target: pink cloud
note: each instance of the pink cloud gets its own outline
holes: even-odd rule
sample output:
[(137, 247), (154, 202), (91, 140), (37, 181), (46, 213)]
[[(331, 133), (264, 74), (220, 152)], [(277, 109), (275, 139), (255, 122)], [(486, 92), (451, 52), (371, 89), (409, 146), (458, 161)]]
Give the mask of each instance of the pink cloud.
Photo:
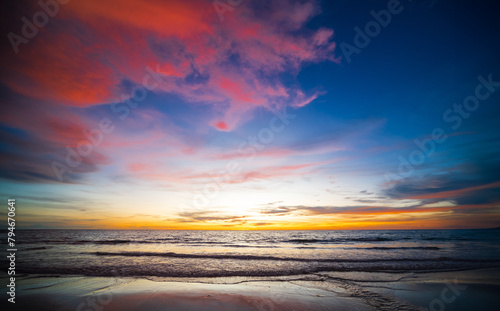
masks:
[(215, 127), (220, 130), (225, 131), (229, 128), (228, 127), (226, 123), (222, 121), (220, 121), (215, 124)]
[[(83, 132), (97, 127), (99, 120), (92, 117), (90, 107), (124, 100), (131, 96), (129, 86), (142, 85), (149, 68), (157, 72), (156, 78), (162, 81), (153, 92), (174, 94), (195, 107), (209, 108), (209, 113), (198, 115), (190, 128), (189, 138), (160, 112), (142, 107), (117, 124), (118, 130), (108, 135), (83, 162), (96, 164), (86, 171), (96, 171), (96, 165), (117, 164), (134, 174), (159, 175), (154, 171), (149, 172), (149, 166), (142, 166), (138, 153), (147, 151), (155, 166), (165, 169), (160, 159), (179, 155), (206, 160), (210, 156), (202, 150), (203, 142), (192, 133), (208, 132), (211, 126), (220, 131), (231, 131), (252, 118), (255, 108), (281, 109), (285, 106), (300, 108), (309, 104), (321, 94), (301, 90), (297, 85), (291, 86), (283, 82), (280, 77), (284, 72), (296, 74), (308, 63), (336, 60), (334, 56), (333, 30), (324, 29), (309, 31), (304, 26), (320, 9), (314, 4), (289, 1), (271, 4), (266, 16), (262, 16), (243, 4), (229, 14), (222, 24), (210, 1), (197, 0), (147, 1), (123, 0), (118, 6), (110, 1), (87, 0), (68, 3), (32, 41), (17, 55), (8, 55), (4, 62), (6, 74), (0, 76), (0, 81), (8, 87), (17, 97), (1, 100), (8, 107), (0, 116), (0, 123), (25, 131), (48, 146), (46, 152), (64, 159), (66, 146), (74, 148), (86, 138)], [(264, 152), (285, 154), (289, 151), (269, 150)]]
[[(221, 23), (210, 1), (150, 1), (146, 3), (132, 0), (121, 1), (119, 6), (107, 1), (90, 0), (69, 3), (55, 19), (50, 33), (42, 33), (25, 52), (15, 57), (12, 62), (6, 62), (10, 75), (0, 78), (13, 90), (31, 97), (51, 100), (70, 106), (84, 107), (114, 101), (120, 94), (119, 83), (125, 78), (141, 84), (147, 67), (159, 69), (163, 82), (157, 90), (180, 95), (187, 101), (213, 107), (214, 119), (207, 119), (205, 123), (221, 130), (220, 124), (226, 124), (223, 130), (229, 131), (251, 118), (251, 111), (258, 106), (269, 108), (287, 105), (297, 108), (305, 106), (316, 98), (319, 94), (304, 95), (300, 89), (284, 86), (279, 77), (282, 72), (291, 70), (297, 72), (307, 62), (336, 61), (333, 53), (336, 45), (332, 42), (333, 30), (323, 29), (301, 36), (292, 33), (300, 28), (320, 10), (312, 3), (281, 2), (270, 6), (270, 18), (259, 16), (243, 4), (229, 14), (225, 22)], [(194, 75), (206, 76), (206, 81), (194, 82), (187, 79)]]

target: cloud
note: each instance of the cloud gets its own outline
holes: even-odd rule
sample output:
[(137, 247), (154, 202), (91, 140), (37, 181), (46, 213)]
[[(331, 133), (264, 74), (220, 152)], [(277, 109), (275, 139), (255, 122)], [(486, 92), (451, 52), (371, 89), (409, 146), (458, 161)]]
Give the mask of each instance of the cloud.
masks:
[[(45, 139), (41, 137), (29, 134), (23, 131), (0, 127), (0, 139), (3, 143), (0, 149), (0, 175), (4, 178), (18, 181), (29, 182), (59, 182), (53, 170), (52, 164), (55, 160), (65, 164), (66, 149), (57, 142)], [(108, 163), (108, 159), (97, 152), (87, 157), (83, 158), (80, 165), (72, 169), (67, 175), (65, 181), (70, 183), (79, 182), (82, 178), (81, 173), (88, 173), (98, 171), (98, 166), (105, 165)]]
[(220, 121), (215, 124), (215, 126), (216, 128), (222, 131), (226, 131), (228, 130), (228, 126), (225, 122), (221, 121)]
[(455, 217), (465, 217), (471, 214), (498, 214), (498, 204), (484, 204), (464, 205), (460, 206), (444, 204), (437, 205), (427, 205), (415, 204), (415, 205), (403, 207), (373, 206), (360, 205), (356, 206), (282, 206), (271, 209), (264, 209), (259, 212), (264, 215), (278, 215), (276, 216), (290, 215), (306, 217), (327, 216), (345, 217), (345, 219), (350, 220), (361, 218), (368, 220), (375, 217), (395, 217), (395, 219), (400, 221), (405, 217), (422, 217), (422, 215), (442, 214), (445, 215), (455, 215)]
[(274, 223), (264, 222), (259, 222), (257, 223), (252, 223), (253, 226), (263, 226), (274, 225)]
[(223, 222), (238, 223), (245, 222), (242, 220), (248, 217), (246, 216), (234, 216), (232, 215), (228, 216), (216, 215), (220, 212), (212, 211), (203, 211), (199, 212), (185, 212), (177, 214), (182, 218), (179, 222)]
[(120, 83), (125, 79), (141, 85), (147, 68), (159, 68), (162, 82), (158, 90), (179, 95), (189, 102), (212, 106), (217, 113), (216, 119), (206, 121), (219, 130), (231, 130), (249, 118), (256, 107), (303, 107), (316, 98), (320, 93), (307, 94), (298, 87), (284, 84), (280, 75), (292, 71), (298, 73), (306, 63), (337, 60), (334, 56), (335, 45), (332, 41), (333, 31), (329, 29), (309, 30), (304, 28), (306, 22), (320, 11), (313, 3), (298, 3), (294, 1), (282, 1), (268, 5), (268, 18), (250, 5), (241, 5), (229, 15), (225, 22), (221, 23), (210, 1), (151, 1), (145, 2), (126, 0), (117, 6), (109, 2), (90, 0), (70, 3), (53, 19), (47, 33), (40, 33), (36, 41), (6, 63), (8, 75), (2, 75), (1, 80), (16, 92), (39, 99), (51, 100), (65, 105), (83, 107), (110, 102), (121, 96)]
[[(3, 161), (0, 169), (4, 178), (40, 182), (59, 182), (50, 165), (55, 161), (63, 163), (67, 154), (66, 147), (75, 148), (85, 137), (82, 132), (96, 127), (99, 120), (117, 103), (123, 104), (134, 95), (133, 90), (143, 84), (147, 75), (155, 75), (148, 83), (160, 82), (153, 92), (146, 94), (149, 110), (141, 106), (119, 123), (118, 129), (66, 176), (64, 182), (78, 182), (85, 178), (78, 174), (98, 172), (104, 166), (118, 163), (134, 174), (146, 174), (150, 167), (139, 161), (134, 153), (126, 154), (122, 150), (140, 146), (156, 157), (165, 156), (153, 145), (161, 143), (169, 148), (170, 155), (196, 153), (200, 147), (198, 135), (212, 129), (228, 133), (252, 118), (256, 109), (282, 109), (286, 107), (301, 108), (323, 94), (302, 89), (295, 77), (306, 64), (328, 61), (336, 62), (332, 29), (313, 30), (306, 27), (307, 22), (321, 11), (314, 2), (281, 1), (267, 4), (265, 14), (251, 4), (241, 4), (221, 23), (210, 1), (195, 0), (147, 1), (124, 0), (118, 6), (106, 1), (90, 0), (65, 4), (46, 27), (17, 54), (12, 53), (9, 46), (2, 46), (2, 53), (5, 57), (0, 79), (1, 106), (5, 108), (0, 116), (0, 125), (10, 128), (3, 134), (12, 136), (11, 130), (23, 132), (21, 139), (0, 150)], [(190, 108), (191, 120), (181, 126), (164, 117), (169, 102)], [(20, 17), (39, 7), (28, 3), (18, 4), (5, 24), (16, 30)], [(258, 172), (248, 171), (247, 176), (268, 177)], [(190, 127), (191, 135), (184, 134), (180, 127)], [(145, 134), (140, 138), (129, 129)], [(149, 101), (153, 98), (158, 104), (152, 105)]]
[[(322, 124), (316, 128), (312, 128), (312, 131), (307, 131), (307, 136), (298, 135), (285, 145), (279, 146), (273, 146), (259, 151), (259, 157), (269, 157), (304, 156), (323, 155), (335, 153), (344, 153), (356, 151), (358, 142), (362, 140), (366, 141), (367, 137), (371, 136), (383, 126), (386, 120), (370, 118), (365, 120), (350, 120), (348, 124), (335, 119), (335, 124)], [(224, 159), (232, 159), (248, 155), (240, 153), (226, 153), (224, 154), (216, 154), (213, 158)], [(365, 145), (361, 147), (365, 150)], [(322, 129), (318, 131), (315, 129)]]
[(440, 171), (437, 173), (424, 175), (416, 178), (402, 180), (397, 182), (390, 188), (384, 191), (387, 196), (398, 199), (403, 198), (421, 200), (426, 203), (431, 203), (441, 201), (452, 201), (459, 205), (466, 204), (483, 204), (496, 202), (500, 202), (500, 164), (498, 156), (490, 154), (467, 159), (461, 163), (447, 170)]
[(295, 210), (293, 207), (289, 207), (279, 206), (281, 207), (276, 207), (264, 209), (259, 213), (264, 214), (283, 215), (289, 214)]
[(356, 211), (360, 209), (367, 208), (362, 206), (306, 206), (300, 205), (298, 206), (281, 206), (264, 209), (260, 211), (261, 214), (272, 215), (286, 215), (290, 214), (313, 215), (320, 215), (337, 214), (352, 211)]

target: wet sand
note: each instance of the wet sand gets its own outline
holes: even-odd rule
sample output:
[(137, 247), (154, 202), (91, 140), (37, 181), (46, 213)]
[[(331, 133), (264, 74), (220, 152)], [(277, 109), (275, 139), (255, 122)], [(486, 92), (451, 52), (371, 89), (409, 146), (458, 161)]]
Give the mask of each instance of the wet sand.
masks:
[(2, 310), (74, 310), (78, 311), (159, 310), (179, 311), (184, 310), (217, 311), (222, 310), (249, 310), (270, 311), (293, 310), (297, 311), (316, 310), (362, 310), (497, 310), (500, 305), (500, 269), (482, 269), (454, 272), (411, 273), (327, 272), (298, 276), (258, 278), (254, 277), (208, 278), (199, 279), (181, 278), (136, 278), (114, 277), (51, 276), (29, 275), (17, 278), (16, 297), (16, 305), (7, 302), (6, 294), (0, 305)]

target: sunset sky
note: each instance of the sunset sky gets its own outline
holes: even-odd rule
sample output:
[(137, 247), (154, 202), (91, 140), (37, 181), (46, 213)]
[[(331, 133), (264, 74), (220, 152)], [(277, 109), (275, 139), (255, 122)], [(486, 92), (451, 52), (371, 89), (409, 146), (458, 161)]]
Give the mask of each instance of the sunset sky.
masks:
[(157, 1), (49, 0), (44, 8), (36, 1), (2, 1), (2, 23), (0, 89), (0, 196), (2, 220), (6, 218), (6, 199), (17, 198), (17, 228), (181, 229), (363, 229), (484, 228), (500, 226), (500, 44), (498, 39), (500, 6), (496, 1), (332, 1), (200, 1), (173, 0)]

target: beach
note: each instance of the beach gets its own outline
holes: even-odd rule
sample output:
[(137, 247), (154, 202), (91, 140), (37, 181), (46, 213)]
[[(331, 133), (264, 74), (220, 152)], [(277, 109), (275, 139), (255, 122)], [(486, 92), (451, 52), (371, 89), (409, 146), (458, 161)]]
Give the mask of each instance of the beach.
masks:
[(19, 230), (20, 245), (16, 254), (15, 305), (7, 301), (8, 294), (2, 302), (2, 310), (73, 310), (77, 311), (152, 310), (256, 310), (260, 311), (301, 310), (466, 310), (495, 310), (500, 303), (500, 259), (498, 230), (419, 230), (339, 231), (153, 231), (128, 230)]
[(18, 278), (15, 309), (4, 300), (2, 310), (75, 310), (79, 311), (96, 310), (108, 311), (121, 310), (170, 310), (174, 311), (189, 310), (211, 311), (222, 310), (250, 310), (269, 311), (292, 310), (298, 311), (313, 310), (338, 310), (342, 311), (357, 310), (496, 310), (500, 303), (500, 269), (479, 269), (462, 271), (421, 273), (343, 272), (328, 272), (303, 275), (273, 277), (174, 278), (100, 277), (27, 275)]

